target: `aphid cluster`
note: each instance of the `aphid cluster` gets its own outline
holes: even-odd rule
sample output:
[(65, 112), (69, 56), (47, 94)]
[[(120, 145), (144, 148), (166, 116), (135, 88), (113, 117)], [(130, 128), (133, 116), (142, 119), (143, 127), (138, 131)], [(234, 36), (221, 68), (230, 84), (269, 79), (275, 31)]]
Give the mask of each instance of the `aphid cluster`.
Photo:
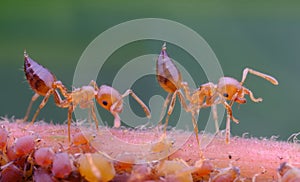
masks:
[[(34, 181), (38, 182), (49, 181), (59, 181), (63, 179), (67, 181), (83, 181), (83, 179), (90, 181), (108, 181), (114, 178), (115, 174), (112, 161), (97, 153), (89, 154), (88, 153), (79, 155), (71, 154), (77, 150), (68, 151), (72, 148), (64, 149), (60, 149), (48, 146), (44, 146), (39, 138), (33, 135), (25, 135), (15, 139), (10, 139), (7, 131), (3, 127), (0, 130), (1, 135), (0, 136), (5, 147), (0, 150), (1, 154), (0, 181), (10, 182), (11, 181)], [(95, 180), (88, 175), (98, 171), (96, 170), (100, 170), (96, 180)], [(80, 148), (80, 146), (74, 144), (73, 148)], [(112, 173), (108, 173), (110, 169)]]
[[(110, 158), (107, 154), (93, 151), (92, 153), (80, 145), (89, 145), (89, 143), (83, 143), (73, 144), (67, 148), (62, 147), (50, 146), (43, 139), (33, 135), (25, 135), (15, 139), (10, 137), (5, 128), (0, 128), (2, 143), (6, 146), (0, 150), (1, 154), (0, 181), (34, 181), (38, 182), (45, 181), (118, 181), (145, 181), (149, 180), (160, 181), (203, 181), (213, 180), (221, 176), (230, 176), (230, 179), (238, 179), (238, 176), (233, 175), (228, 169), (217, 169), (210, 160), (199, 160), (193, 164), (189, 164), (185, 161), (181, 159), (164, 159), (153, 162), (138, 163), (134, 155), (121, 154), (115, 159)], [(79, 148), (84, 149), (79, 153), (74, 152)]]

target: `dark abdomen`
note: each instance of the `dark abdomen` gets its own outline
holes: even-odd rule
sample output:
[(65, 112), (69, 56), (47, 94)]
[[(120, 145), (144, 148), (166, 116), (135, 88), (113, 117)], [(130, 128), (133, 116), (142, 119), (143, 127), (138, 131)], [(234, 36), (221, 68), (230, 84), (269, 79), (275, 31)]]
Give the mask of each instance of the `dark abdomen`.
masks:
[(29, 84), (34, 91), (40, 95), (45, 96), (48, 91), (52, 88), (52, 85), (56, 80), (55, 76), (46, 68), (39, 64), (33, 60), (26, 54), (23, 55), (25, 55), (24, 62), (24, 70), (26, 77), (27, 80)]

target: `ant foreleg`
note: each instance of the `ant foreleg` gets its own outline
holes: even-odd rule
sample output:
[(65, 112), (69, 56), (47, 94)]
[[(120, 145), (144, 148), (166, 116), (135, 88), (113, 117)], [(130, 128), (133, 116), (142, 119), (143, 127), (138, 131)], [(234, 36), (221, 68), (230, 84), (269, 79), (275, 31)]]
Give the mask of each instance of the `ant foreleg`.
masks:
[(246, 94), (248, 94), (253, 102), (262, 102), (263, 99), (261, 98), (255, 98), (252, 92), (248, 89), (244, 88), (245, 95)]
[(269, 75), (259, 72), (249, 68), (245, 68), (243, 72), (242, 81), (240, 82), (242, 86), (246, 78), (248, 73), (250, 73), (254, 75), (258, 76), (265, 79), (275, 85), (278, 85), (278, 81), (273, 77)]
[(93, 104), (91, 104), (91, 114), (95, 122), (96, 128), (98, 130), (99, 121), (98, 123), (97, 117), (95, 112), (95, 108)]
[(227, 116), (226, 123), (226, 127), (225, 140), (226, 144), (229, 144), (230, 142), (230, 121), (231, 115), (230, 117), (230, 113), (227, 109)]
[(130, 94), (140, 105), (143, 109), (147, 117), (148, 118), (152, 117), (151, 116), (150, 110), (148, 108), (138, 96), (130, 89), (128, 89), (122, 96), (121, 95), (122, 99)]
[(219, 127), (218, 118), (217, 109), (217, 105), (213, 104), (211, 107), (212, 112), (214, 121), (215, 121), (215, 125), (216, 133), (219, 133)]

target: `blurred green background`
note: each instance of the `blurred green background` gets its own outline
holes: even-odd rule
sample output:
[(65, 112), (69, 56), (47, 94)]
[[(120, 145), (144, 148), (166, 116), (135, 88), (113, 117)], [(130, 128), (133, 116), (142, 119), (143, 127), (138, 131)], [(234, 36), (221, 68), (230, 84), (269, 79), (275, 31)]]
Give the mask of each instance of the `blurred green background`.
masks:
[[(83, 51), (96, 36), (113, 26), (126, 21), (139, 18), (164, 18), (179, 22), (193, 29), (205, 39), (214, 51), (219, 60), (225, 75), (234, 77), (240, 80), (243, 67), (250, 67), (271, 74), (277, 78), (280, 84), (276, 87), (261, 79), (251, 75), (245, 85), (254, 92), (257, 97), (264, 97), (264, 102), (257, 104), (250, 101), (246, 104), (234, 108), (234, 115), (241, 120), (239, 125), (232, 123), (232, 135), (241, 135), (248, 131), (251, 136), (262, 137), (280, 136), (280, 140), (285, 140), (292, 134), (300, 131), (299, 116), (300, 87), (299, 83), (300, 53), (300, 1), (292, 1), (194, 1), (186, 2), (178, 0), (168, 1), (122, 1), (2, 1), (0, 8), (0, 72), (1, 94), (0, 116), (22, 118), (33, 94), (25, 79), (23, 70), (23, 50), (26, 49), (32, 58), (48, 68), (71, 90), (73, 75), (77, 63)], [(120, 67), (132, 58), (146, 54), (158, 54), (161, 47), (161, 42), (155, 41), (138, 41), (123, 47), (112, 55), (109, 59), (112, 63), (106, 65), (97, 81), (99, 85), (104, 83), (109, 84)], [(52, 98), (37, 118), (55, 122), (65, 121), (67, 117), (67, 110), (56, 107)], [(168, 50), (170, 54), (188, 68), (195, 77), (199, 86), (207, 81), (202, 70), (194, 69), (183, 61), (192, 57), (189, 55), (172, 44)], [(157, 86), (154, 77), (149, 77), (149, 83), (153, 80), (153, 90), (134, 88), (143, 100), (158, 90), (165, 97), (165, 92)], [(32, 107), (34, 111), (42, 99), (40, 97), (38, 102)], [(103, 114), (108, 112), (99, 109)], [(207, 111), (200, 112), (206, 115)]]

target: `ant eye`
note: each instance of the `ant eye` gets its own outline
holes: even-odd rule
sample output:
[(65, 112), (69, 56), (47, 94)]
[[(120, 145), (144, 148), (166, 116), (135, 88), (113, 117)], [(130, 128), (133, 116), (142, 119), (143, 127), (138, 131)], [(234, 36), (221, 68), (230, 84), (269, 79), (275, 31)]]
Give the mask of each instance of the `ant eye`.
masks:
[(103, 105), (107, 106), (108, 102), (107, 104), (107, 101), (103, 101), (103, 103), (102, 101)]
[(226, 93), (223, 94), (224, 97), (228, 97), (229, 95)]

